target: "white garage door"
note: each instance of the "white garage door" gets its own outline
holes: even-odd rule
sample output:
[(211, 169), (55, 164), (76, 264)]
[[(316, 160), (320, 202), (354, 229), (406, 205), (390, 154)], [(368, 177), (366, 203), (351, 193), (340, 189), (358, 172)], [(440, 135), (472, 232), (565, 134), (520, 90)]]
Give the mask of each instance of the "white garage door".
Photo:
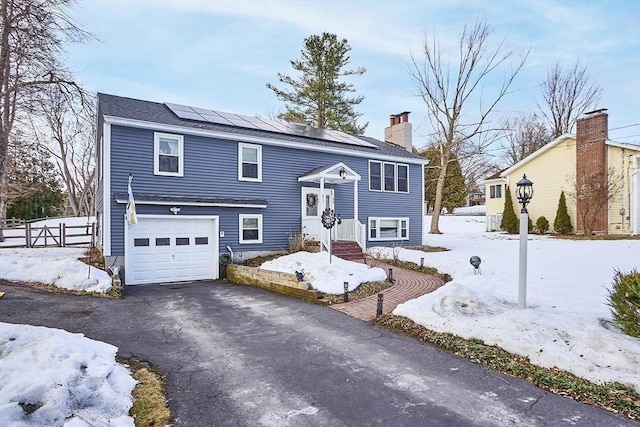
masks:
[(127, 236), (125, 279), (127, 285), (213, 279), (218, 278), (218, 248), (216, 219), (193, 219), (186, 217), (149, 218), (139, 217), (137, 223), (129, 226)]

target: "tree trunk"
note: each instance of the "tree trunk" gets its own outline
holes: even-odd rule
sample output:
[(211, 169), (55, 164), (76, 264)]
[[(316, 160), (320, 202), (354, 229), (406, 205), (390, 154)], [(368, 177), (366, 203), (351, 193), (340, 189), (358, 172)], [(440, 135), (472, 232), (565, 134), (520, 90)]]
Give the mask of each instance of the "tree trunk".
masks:
[(442, 197), (444, 189), (444, 185), (447, 171), (448, 161), (447, 156), (443, 156), (443, 158), (440, 171), (436, 185), (436, 192), (434, 204), (434, 208), (431, 223), (430, 234), (441, 234), (441, 231), (439, 229), (439, 219), (440, 213), (442, 206)]
[(0, 175), (0, 242), (4, 242), (5, 239), (3, 233), (4, 229), (6, 226), (7, 204), (8, 200), (7, 195), (7, 179), (6, 174), (2, 174), (4, 175)]

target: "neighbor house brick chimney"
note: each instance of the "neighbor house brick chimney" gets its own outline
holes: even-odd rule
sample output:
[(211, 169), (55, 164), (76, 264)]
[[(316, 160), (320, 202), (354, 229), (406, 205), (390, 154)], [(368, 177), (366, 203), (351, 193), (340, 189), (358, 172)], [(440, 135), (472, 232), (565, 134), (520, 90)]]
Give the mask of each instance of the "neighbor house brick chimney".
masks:
[[(584, 117), (576, 121), (576, 180), (578, 187), (597, 178), (606, 189), (608, 173), (605, 142), (608, 137), (608, 115), (605, 108), (586, 113)], [(593, 227), (593, 232), (608, 232), (608, 215), (606, 206), (598, 214)], [(589, 197), (576, 200), (578, 214), (576, 230), (584, 230), (584, 225), (580, 214), (589, 202)]]
[(385, 129), (385, 141), (405, 148), (407, 151), (412, 152), (412, 126), (408, 118), (410, 112), (404, 112), (397, 114), (390, 115), (390, 126)]

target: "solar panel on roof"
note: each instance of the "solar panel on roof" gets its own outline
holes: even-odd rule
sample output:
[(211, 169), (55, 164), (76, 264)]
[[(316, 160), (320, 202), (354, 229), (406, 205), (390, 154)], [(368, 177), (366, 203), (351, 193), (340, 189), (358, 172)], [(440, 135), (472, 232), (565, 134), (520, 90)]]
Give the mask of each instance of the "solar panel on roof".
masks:
[(269, 127), (274, 128), (275, 128), (277, 132), (286, 133), (288, 133), (287, 128), (282, 122), (278, 122), (274, 120), (265, 119), (261, 119), (265, 124), (265, 129), (269, 129)]
[(175, 112), (176, 111), (188, 111), (188, 112), (192, 111), (192, 108), (190, 107), (178, 104), (169, 103), (165, 103), (165, 105)]
[(213, 115), (217, 115), (218, 114), (214, 111), (210, 109), (206, 109), (197, 107), (187, 107), (199, 114)]
[(203, 117), (193, 111), (188, 111), (178, 110), (174, 112), (177, 116), (183, 119), (195, 120), (200, 121), (205, 121)]
[(222, 124), (229, 125), (230, 123), (228, 120), (218, 115), (206, 114), (201, 114), (203, 113), (199, 114), (208, 122), (218, 124)]
[(354, 136), (339, 131), (319, 128), (297, 123), (282, 122), (268, 119), (245, 116), (237, 114), (181, 105), (180, 104), (164, 103), (178, 118), (199, 121), (217, 124), (228, 125), (250, 129), (254, 129), (316, 139), (372, 148), (377, 148), (376, 145), (372, 144)]
[(241, 117), (240, 116), (234, 119), (228, 119), (233, 125), (246, 128), (257, 129), (264, 130), (257, 126), (245, 120)]

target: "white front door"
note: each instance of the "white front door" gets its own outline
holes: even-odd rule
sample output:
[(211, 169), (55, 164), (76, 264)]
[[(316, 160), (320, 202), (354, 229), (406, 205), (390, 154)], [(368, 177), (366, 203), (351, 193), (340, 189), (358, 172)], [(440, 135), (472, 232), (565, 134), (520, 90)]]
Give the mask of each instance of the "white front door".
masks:
[(169, 216), (152, 218), (139, 216), (138, 223), (130, 226), (127, 230), (127, 242), (125, 254), (125, 281), (127, 285), (211, 279), (218, 279), (218, 270), (217, 255), (218, 251), (217, 226), (217, 219), (213, 218), (204, 219), (200, 218), (178, 217)]
[[(322, 209), (320, 197), (320, 188), (302, 187), (301, 198), (301, 204), (302, 232), (308, 235), (310, 239), (321, 241), (324, 229), (321, 222)], [(332, 189), (324, 188), (325, 201), (324, 208), (328, 207), (334, 210), (334, 193)]]

